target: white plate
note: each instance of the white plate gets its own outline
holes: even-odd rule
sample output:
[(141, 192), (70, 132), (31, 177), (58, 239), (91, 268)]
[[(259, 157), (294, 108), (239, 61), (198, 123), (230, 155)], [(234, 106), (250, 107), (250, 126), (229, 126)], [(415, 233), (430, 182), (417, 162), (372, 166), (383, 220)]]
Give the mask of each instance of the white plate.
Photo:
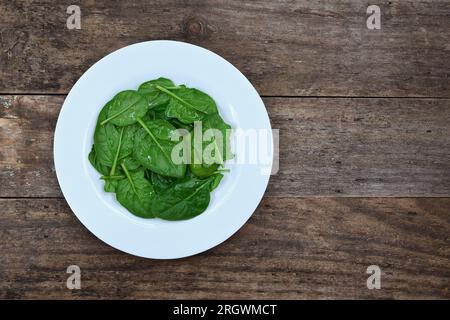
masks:
[[(131, 214), (117, 202), (113, 194), (103, 192), (103, 183), (88, 161), (88, 154), (93, 143), (93, 132), (99, 111), (117, 92), (127, 89), (136, 89), (142, 82), (162, 76), (172, 79), (175, 83), (197, 88), (207, 93), (215, 100), (224, 119), (235, 129), (263, 129), (271, 131), (270, 122), (264, 104), (255, 89), (240, 71), (221, 57), (203, 48), (186, 43), (171, 41), (150, 41), (127, 46), (108, 55), (92, 66), (75, 84), (66, 99), (60, 112), (55, 132), (54, 147), (55, 168), (60, 186), (69, 205), (78, 218), (94, 235), (115, 248), (137, 256), (159, 259), (181, 258), (205, 251), (223, 242), (238, 230), (250, 217), (259, 203), (268, 184), (269, 176), (261, 174), (261, 165), (237, 164), (230, 165), (231, 172), (226, 174), (219, 187), (213, 192), (210, 205), (204, 213), (190, 220), (171, 222), (158, 219), (142, 219)], [(271, 167), (273, 153), (271, 136), (269, 151)]]

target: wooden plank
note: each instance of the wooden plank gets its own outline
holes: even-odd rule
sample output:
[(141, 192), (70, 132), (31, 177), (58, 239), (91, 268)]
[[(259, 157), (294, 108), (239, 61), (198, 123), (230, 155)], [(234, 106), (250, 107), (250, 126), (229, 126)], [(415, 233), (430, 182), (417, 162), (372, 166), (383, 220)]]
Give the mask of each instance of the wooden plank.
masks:
[[(334, 99), (265, 98), (265, 102), (270, 115), (273, 127), (280, 129), (280, 170), (271, 179), (267, 195), (275, 196), (450, 196), (450, 126), (450, 100), (440, 99)], [(61, 197), (60, 191), (55, 177), (52, 152), (53, 134), (57, 116), (64, 98), (57, 96), (0, 96), (0, 181), (0, 197)]]
[(450, 196), (450, 100), (406, 99), (268, 99), (266, 104), (268, 108), (273, 128), (280, 128), (280, 172), (271, 179), (269, 195), (319, 196)]
[(244, 72), (262, 95), (343, 96), (403, 96), (450, 97), (450, 66), (448, 62), (450, 37), (450, 1), (410, 0), (381, 2), (382, 24), (381, 30), (368, 30), (366, 26), (367, 2), (355, 0), (327, 1), (219, 1), (133, 0), (109, 2), (105, 1), (85, 1), (81, 4), (82, 20), (81, 30), (68, 30), (66, 26), (68, 1), (43, 0), (39, 1), (26, 0), (22, 1), (1, 1), (0, 6), (2, 17), (0, 24), (0, 93), (66, 93), (87, 68), (106, 54), (132, 43), (157, 39), (170, 39), (189, 42), (203, 46), (221, 55)]
[[(219, 246), (203, 254), (179, 260), (158, 261), (139, 258), (122, 253), (104, 244), (83, 227), (62, 199), (0, 199), (0, 276), (0, 298), (157, 298), (161, 299), (172, 298), (250, 298), (273, 299), (334, 298), (392, 298), (413, 299), (450, 298), (450, 199), (336, 198), (319, 199), (313, 198), (280, 198), (266, 197), (248, 223), (233, 237)], [(79, 265), (82, 273), (82, 290), (72, 292), (66, 288), (66, 267), (73, 264)], [(366, 268), (370, 265), (377, 265), (382, 269), (381, 290), (368, 290)]]

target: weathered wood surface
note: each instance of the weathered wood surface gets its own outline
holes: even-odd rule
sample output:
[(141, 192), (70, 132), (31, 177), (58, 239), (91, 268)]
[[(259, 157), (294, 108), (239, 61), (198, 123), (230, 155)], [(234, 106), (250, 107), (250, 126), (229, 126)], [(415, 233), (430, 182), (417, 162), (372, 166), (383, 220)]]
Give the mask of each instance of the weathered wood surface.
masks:
[[(203, 254), (179, 260), (160, 261), (137, 258), (120, 252), (101, 242), (81, 225), (62, 199), (0, 200), (0, 298), (208, 298), (252, 298), (275, 299), (324, 298), (399, 298), (420, 299), (441, 298), (450, 299), (450, 215), (450, 199), (338, 198), (293, 198), (265, 197), (250, 221), (235, 235), (223, 244)], [(81, 267), (82, 289), (71, 291), (66, 288), (66, 268), (73, 263)], [(382, 269), (381, 290), (368, 290), (366, 286), (366, 267), (377, 264)]]
[[(274, 128), (280, 129), (280, 169), (278, 174), (272, 177), (267, 194), (275, 196), (450, 196), (450, 99), (332, 99), (266, 98), (265, 102)], [(0, 96), (0, 181), (0, 197), (60, 197), (61, 193), (54, 172), (52, 147), (55, 123), (64, 98), (59, 96)]]
[(67, 30), (66, 25), (68, 1), (32, 0), (10, 1), (2, 0), (0, 4), (0, 93), (66, 93), (87, 68), (106, 54), (132, 43), (158, 39), (170, 39), (191, 42), (215, 51), (234, 64), (248, 76), (262, 95), (343, 96), (407, 96), (450, 97), (450, 66), (448, 59), (450, 52), (450, 1), (410, 0), (377, 2), (382, 12), (382, 29), (373, 31), (366, 28), (367, 1), (333, 0), (316, 2), (307, 0), (287, 1), (193, 1), (163, 0), (81, 1), (82, 30)]
[[(450, 36), (450, 1), (412, 0), (378, 2), (382, 12), (382, 30), (370, 31), (365, 27), (367, 2), (354, 0), (324, 1), (185, 1), (165, 0), (81, 1), (82, 30), (66, 29), (67, 1), (0, 1), (0, 298), (265, 298), (269, 299), (332, 298), (450, 298)], [(280, 172), (272, 177), (265, 197), (250, 221), (235, 235), (223, 244), (203, 254), (175, 261), (153, 261), (126, 255), (104, 244), (83, 227), (67, 206), (58, 187), (53, 165), (52, 146), (55, 122), (66, 93), (86, 69), (106, 54), (129, 44), (156, 39), (168, 39), (191, 42), (216, 52), (238, 67), (264, 96), (273, 127), (280, 130)], [(82, 290), (72, 292), (66, 288), (66, 267), (73, 263), (82, 268)], [(381, 290), (367, 290), (365, 269), (374, 263), (383, 270)]]

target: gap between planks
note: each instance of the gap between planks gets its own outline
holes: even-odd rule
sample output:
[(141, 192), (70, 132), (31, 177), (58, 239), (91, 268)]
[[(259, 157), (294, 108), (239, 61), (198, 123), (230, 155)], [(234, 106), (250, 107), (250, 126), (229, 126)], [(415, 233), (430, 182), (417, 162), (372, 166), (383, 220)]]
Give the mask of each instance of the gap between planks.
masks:
[[(428, 100), (450, 100), (450, 97), (441, 97), (437, 96), (433, 97), (423, 96), (349, 96), (335, 95), (337, 96), (329, 95), (272, 95), (260, 95), (261, 98), (274, 98), (297, 99), (405, 99)], [(19, 92), (15, 93), (11, 92), (0, 92), (0, 96), (58, 96), (63, 97), (68, 95), (68, 93), (57, 93), (51, 92), (47, 93), (39, 92)]]
[[(284, 198), (293, 199), (355, 199), (416, 199), (418, 200), (423, 199), (433, 199), (437, 200), (444, 199), (450, 199), (450, 196), (422, 196), (424, 195), (416, 196), (354, 196), (342, 196), (312, 195), (306, 196), (284, 195), (264, 195), (261, 201), (266, 198), (273, 198), (286, 199)], [(42, 196), (32, 196), (28, 197), (24, 196), (15, 196), (11, 197), (0, 197), (0, 201), (3, 200), (65, 200), (65, 197), (59, 196), (52, 197)]]

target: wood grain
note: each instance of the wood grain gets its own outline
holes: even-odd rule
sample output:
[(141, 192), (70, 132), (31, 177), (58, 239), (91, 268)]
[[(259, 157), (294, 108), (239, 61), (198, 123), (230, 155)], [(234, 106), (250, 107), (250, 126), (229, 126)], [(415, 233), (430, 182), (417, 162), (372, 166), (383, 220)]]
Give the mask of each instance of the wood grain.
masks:
[[(264, 100), (269, 112), (273, 128), (280, 129), (280, 171), (271, 178), (267, 194), (273, 196), (450, 196), (450, 110), (450, 99), (334, 99), (266, 98)], [(0, 181), (0, 197), (61, 197), (54, 171), (52, 146), (55, 123), (64, 97), (56, 96), (0, 96)]]
[(448, 59), (450, 52), (450, 1), (409, 0), (378, 2), (382, 13), (382, 30), (367, 30), (366, 25), (366, 8), (372, 2), (351, 0), (313, 2), (308, 0), (286, 1), (175, 1), (161, 0), (83, 1), (81, 5), (82, 19), (82, 30), (67, 30), (66, 25), (68, 1), (33, 0), (18, 1), (0, 1), (0, 42), (0, 93), (66, 93), (87, 68), (107, 54), (126, 45), (147, 40), (168, 39), (190, 42), (207, 48), (221, 55), (242, 70), (262, 95), (281, 96), (401, 96), (450, 97), (450, 66)]
[[(172, 298), (251, 298), (274, 299), (327, 298), (404, 298), (413, 299), (450, 298), (450, 215), (450, 199), (334, 198), (321, 199), (265, 197), (250, 221), (233, 237), (221, 245), (203, 254), (178, 260), (164, 261), (142, 259), (122, 253), (106, 245), (89, 233), (75, 217), (62, 199), (0, 199), (0, 278), (0, 298), (62, 298), (66, 299), (79, 298)], [(66, 288), (66, 268), (74, 263), (82, 269), (82, 289), (71, 291)], [(366, 286), (366, 268), (370, 265), (379, 265), (382, 271), (381, 290), (368, 290)]]
[[(82, 30), (66, 29), (68, 1), (33, 0), (11, 1), (0, 2), (0, 299), (188, 298), (342, 299), (450, 299), (450, 63), (450, 1), (426, 0), (397, 0), (375, 3), (355, 0), (319, 1), (296, 0), (268, 1), (207, 0), (200, 1), (157, 0), (85, 1), (79, 3), (82, 13)], [(272, 177), (265, 197), (248, 223), (226, 242), (201, 255), (173, 261), (146, 260), (122, 253), (99, 241), (77, 220), (63, 198), (56, 179), (53, 161), (53, 135), (57, 117), (65, 95), (88, 67), (110, 52), (133, 43), (157, 39), (170, 39), (194, 43), (218, 53), (240, 69), (263, 96), (274, 129), (280, 129), (280, 171)], [(66, 267), (73, 264), (80, 265), (82, 272), (82, 290), (72, 292), (66, 288)], [(379, 4), (382, 15), (382, 30), (367, 30), (366, 9), (369, 4)], [(382, 290), (367, 290), (366, 267), (377, 264), (382, 270)]]

